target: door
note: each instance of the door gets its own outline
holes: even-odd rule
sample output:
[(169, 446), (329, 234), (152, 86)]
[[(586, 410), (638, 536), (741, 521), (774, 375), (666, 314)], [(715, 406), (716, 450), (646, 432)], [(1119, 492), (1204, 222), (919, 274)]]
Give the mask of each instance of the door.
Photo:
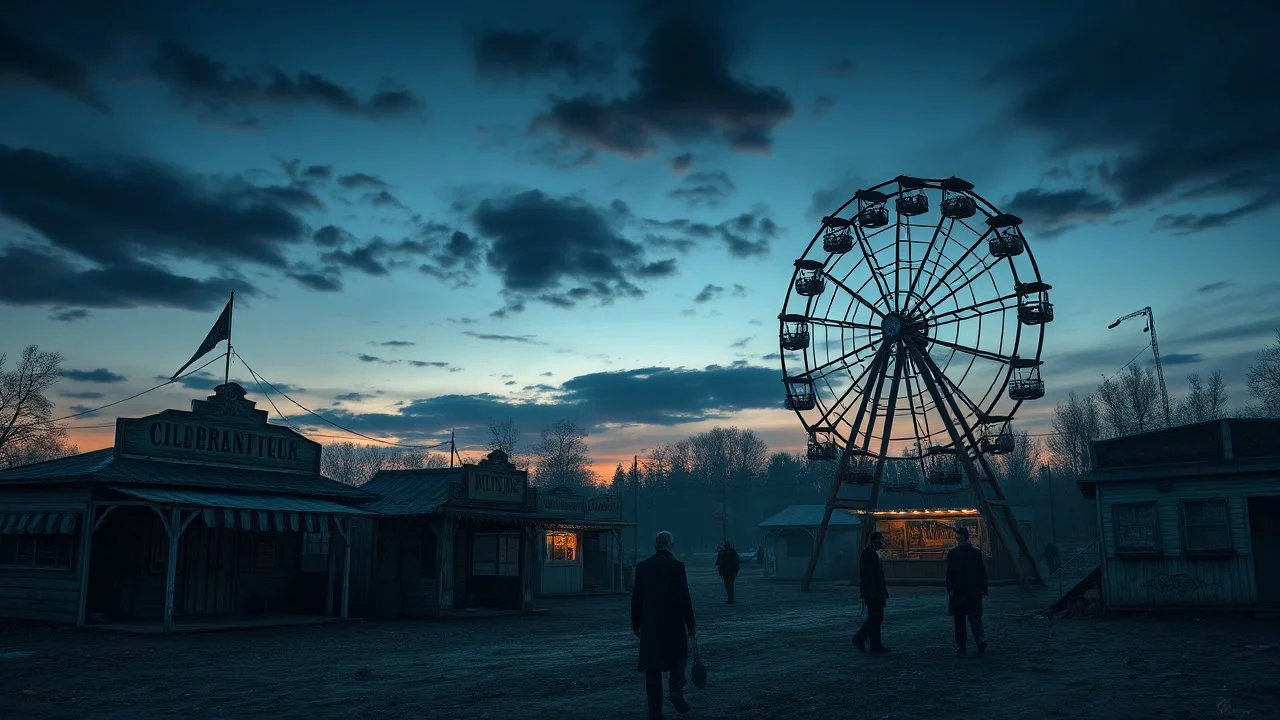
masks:
[(1252, 548), (1256, 582), (1258, 604), (1280, 604), (1280, 525), (1275, 520), (1280, 517), (1280, 495), (1272, 497), (1253, 497), (1248, 499), (1249, 524), (1251, 529), (1250, 543)]
[(605, 533), (582, 533), (582, 547), (583, 588), (590, 590), (604, 589), (608, 587), (609, 573), (609, 555)]
[(233, 610), (236, 546), (236, 530), (221, 527), (210, 528), (199, 517), (189, 525), (182, 538), (182, 548), (185, 553), (185, 572), (182, 577), (180, 612), (185, 615), (222, 615), (231, 614)]

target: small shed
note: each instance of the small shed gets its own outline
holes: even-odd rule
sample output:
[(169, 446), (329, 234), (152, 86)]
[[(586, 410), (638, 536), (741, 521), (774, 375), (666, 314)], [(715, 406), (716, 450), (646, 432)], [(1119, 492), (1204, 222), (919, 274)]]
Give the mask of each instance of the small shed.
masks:
[(237, 383), (220, 384), (206, 400), (193, 400), (191, 411), (169, 410), (148, 417), (117, 419), (114, 447), (0, 471), (0, 616), (84, 625), (91, 622), (138, 630), (158, 626), (170, 631), (175, 623), (234, 624), (237, 617), (290, 616), (348, 616), (349, 523), (374, 496), (319, 474), (321, 446), (288, 428), (272, 425)]
[[(825, 508), (824, 504), (810, 505), (790, 505), (757, 525), (765, 534), (765, 576), (781, 580), (798, 580), (804, 576)], [(833, 511), (814, 578), (822, 580), (849, 579), (856, 570), (860, 539), (860, 520), (848, 510), (837, 509)]]
[(1205, 607), (1274, 612), (1280, 605), (1280, 420), (1227, 419), (1092, 442), (1092, 471), (1077, 483), (1085, 497), (1096, 499), (1102, 559), (1101, 578), (1104, 601), (1108, 609), (1145, 609), (1165, 607)]

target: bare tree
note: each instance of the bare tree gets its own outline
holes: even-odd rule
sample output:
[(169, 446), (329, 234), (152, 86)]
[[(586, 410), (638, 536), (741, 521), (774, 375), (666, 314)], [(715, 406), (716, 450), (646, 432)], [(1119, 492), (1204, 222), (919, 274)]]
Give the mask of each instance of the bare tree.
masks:
[(449, 467), (449, 457), (444, 454), (411, 448), (397, 448), (393, 447), (381, 450), (381, 456), (376, 469), (398, 470), (440, 468)]
[(550, 487), (555, 486), (585, 486), (594, 483), (594, 476), (590, 469), (585, 430), (572, 421), (560, 420), (542, 431), (541, 440), (534, 452), (536, 459), (534, 475), (539, 485)]
[(1105, 434), (1109, 436), (1118, 436), (1144, 432), (1161, 428), (1165, 425), (1162, 413), (1162, 398), (1158, 380), (1153, 367), (1144, 368), (1134, 363), (1129, 365), (1115, 378), (1104, 380), (1098, 388), (1097, 397)]
[(1255, 364), (1250, 368), (1247, 378), (1247, 386), (1254, 403), (1248, 410), (1248, 414), (1259, 417), (1280, 418), (1280, 330), (1277, 330), (1277, 341), (1259, 352)]
[(519, 469), (527, 470), (529, 466), (529, 459), (519, 452), (520, 446), (521, 433), (511, 417), (499, 422), (490, 419), (488, 425), (490, 436), (487, 446), (490, 451), (501, 450), (507, 455), (509, 460)]
[(1216, 420), (1224, 416), (1228, 398), (1221, 372), (1215, 371), (1205, 384), (1198, 373), (1188, 374), (1189, 392), (1177, 405), (1174, 415), (1175, 424), (1186, 424)]
[(66, 429), (51, 422), (54, 403), (45, 395), (58, 381), (63, 356), (57, 353), (40, 351), (36, 345), (29, 345), (24, 350), (15, 368), (9, 372), (5, 370), (7, 355), (0, 353), (0, 468), (39, 462), (76, 453), (78, 449), (68, 444)]
[(321, 457), (321, 473), (327, 477), (351, 485), (361, 485), (368, 481), (379, 468), (382, 458), (382, 451), (374, 446), (346, 441), (324, 444)]
[(1053, 434), (1049, 436), (1047, 445), (1056, 465), (1062, 470), (1076, 477), (1080, 476), (1090, 468), (1089, 442), (1103, 437), (1098, 408), (1093, 396), (1078, 397), (1073, 391), (1065, 404), (1059, 403), (1054, 410)]
[(1024, 486), (1035, 482), (1042, 460), (1043, 446), (1039, 439), (1031, 436), (1025, 432), (1013, 432), (1014, 445), (1011, 452), (996, 456), (996, 465), (1002, 477), (1010, 484)]

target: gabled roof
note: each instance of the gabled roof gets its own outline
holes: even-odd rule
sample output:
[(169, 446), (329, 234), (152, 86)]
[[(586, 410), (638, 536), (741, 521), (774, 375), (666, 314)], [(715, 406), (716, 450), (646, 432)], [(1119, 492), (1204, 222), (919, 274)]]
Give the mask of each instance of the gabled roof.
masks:
[(185, 462), (174, 462), (115, 457), (113, 449), (109, 448), (0, 471), (0, 486), (23, 484), (58, 484), (70, 482), (87, 482), (99, 484), (200, 488), (206, 489), (369, 500), (373, 498), (367, 491), (318, 475)]
[[(814, 528), (820, 526), (825, 509), (825, 505), (792, 505), (785, 508), (781, 511), (758, 524), (760, 528)], [(846, 510), (837, 509), (833, 511), (830, 526), (856, 526), (860, 524), (858, 519)]]
[(449, 487), (455, 480), (460, 481), (463, 476), (463, 467), (429, 469), (380, 471), (362, 486), (362, 490), (382, 496), (365, 507), (380, 514), (409, 516), (432, 514), (448, 500)]

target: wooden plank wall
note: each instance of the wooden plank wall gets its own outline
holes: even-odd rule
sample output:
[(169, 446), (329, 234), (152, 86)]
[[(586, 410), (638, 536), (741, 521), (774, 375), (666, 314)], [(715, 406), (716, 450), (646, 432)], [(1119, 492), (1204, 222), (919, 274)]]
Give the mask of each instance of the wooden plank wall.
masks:
[(0, 617), (75, 624), (77, 618), (81, 580), (81, 541), (89, 499), (87, 487), (60, 487), (56, 488), (4, 488), (0, 493), (0, 513), (77, 512), (81, 515), (72, 536), (71, 569), (16, 568), (0, 566)]
[[(1267, 481), (1221, 478), (1173, 482), (1171, 492), (1159, 492), (1153, 481), (1102, 484), (1098, 486), (1098, 499), (1104, 556), (1104, 586), (1109, 607), (1120, 608), (1195, 606), (1245, 607), (1257, 602), (1247, 504), (1249, 496), (1280, 495), (1280, 478)], [(1218, 500), (1227, 499), (1234, 556), (1206, 558), (1185, 555), (1182, 548), (1181, 502), (1185, 500)], [(1162, 555), (1146, 557), (1117, 556), (1115, 549), (1114, 504), (1157, 501)]]

